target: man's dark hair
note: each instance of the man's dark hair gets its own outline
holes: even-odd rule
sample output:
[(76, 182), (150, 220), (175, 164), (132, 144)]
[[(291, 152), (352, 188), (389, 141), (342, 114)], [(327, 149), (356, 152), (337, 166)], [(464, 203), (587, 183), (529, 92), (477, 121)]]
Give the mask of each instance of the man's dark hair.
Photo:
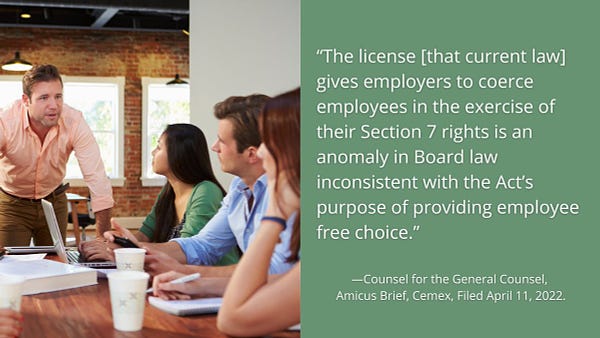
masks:
[(41, 82), (47, 82), (57, 80), (59, 80), (62, 86), (63, 84), (61, 76), (57, 68), (53, 65), (47, 64), (35, 66), (26, 73), (23, 77), (22, 81), (23, 93), (27, 95), (31, 99), (32, 88), (36, 83)]
[(258, 126), (257, 118), (263, 107), (265, 102), (270, 99), (268, 96), (260, 94), (255, 94), (244, 97), (240, 96), (232, 96), (221, 102), (216, 104), (214, 108), (214, 115), (218, 120), (227, 119), (233, 124), (233, 136), (237, 144), (237, 151), (241, 153), (250, 146), (258, 147), (261, 142)]

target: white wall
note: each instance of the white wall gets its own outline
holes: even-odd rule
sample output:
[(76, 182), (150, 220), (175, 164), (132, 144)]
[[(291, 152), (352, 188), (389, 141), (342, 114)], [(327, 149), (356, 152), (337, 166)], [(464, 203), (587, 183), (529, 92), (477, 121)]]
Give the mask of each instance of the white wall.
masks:
[[(205, 132), (210, 146), (216, 138), (217, 121), (213, 115), (213, 105), (233, 95), (246, 95), (257, 93), (275, 95), (300, 86), (300, 0), (190, 0), (190, 57), (191, 121)], [(218, 178), (227, 189), (232, 176), (221, 172), (217, 157), (211, 152), (211, 160)]]

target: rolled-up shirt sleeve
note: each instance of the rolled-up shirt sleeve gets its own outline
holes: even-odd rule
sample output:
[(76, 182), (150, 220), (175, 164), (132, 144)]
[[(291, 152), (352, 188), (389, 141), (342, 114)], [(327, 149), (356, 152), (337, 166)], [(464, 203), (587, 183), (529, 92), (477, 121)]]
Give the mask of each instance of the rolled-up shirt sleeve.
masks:
[(284, 273), (291, 269), (296, 262), (288, 262), (287, 260), (291, 253), (289, 249), (290, 242), (293, 228), (295, 222), (296, 214), (295, 214), (286, 221), (287, 225), (286, 229), (280, 234), (280, 242), (275, 246), (273, 254), (271, 258), (269, 270), (269, 274), (279, 274)]

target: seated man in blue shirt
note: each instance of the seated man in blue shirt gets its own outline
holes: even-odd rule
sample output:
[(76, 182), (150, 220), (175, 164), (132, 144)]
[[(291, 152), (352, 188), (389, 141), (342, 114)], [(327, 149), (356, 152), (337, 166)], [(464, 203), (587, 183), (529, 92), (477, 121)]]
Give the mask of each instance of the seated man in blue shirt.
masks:
[[(211, 149), (217, 153), (223, 171), (237, 176), (233, 180), (218, 212), (197, 235), (187, 238), (180, 238), (164, 243), (142, 243), (149, 250), (145, 260), (145, 271), (153, 275), (173, 270), (184, 273), (200, 272), (202, 276), (227, 277), (233, 272), (235, 265), (215, 267), (211, 267), (236, 244), (244, 252), (258, 229), (267, 203), (267, 179), (260, 159), (256, 155), (260, 142), (257, 119), (259, 113), (268, 97), (263, 95), (252, 95), (245, 97), (231, 97), (216, 105), (214, 113), (219, 120), (217, 138)], [(281, 241), (274, 250), (269, 270), (272, 275), (286, 272), (293, 265), (285, 260), (289, 255), (289, 244), (293, 221), (290, 219), (288, 229), (281, 234)], [(135, 237), (127, 230), (113, 223), (115, 234), (119, 233), (135, 242)], [(109, 240), (113, 239), (111, 231), (104, 234)]]

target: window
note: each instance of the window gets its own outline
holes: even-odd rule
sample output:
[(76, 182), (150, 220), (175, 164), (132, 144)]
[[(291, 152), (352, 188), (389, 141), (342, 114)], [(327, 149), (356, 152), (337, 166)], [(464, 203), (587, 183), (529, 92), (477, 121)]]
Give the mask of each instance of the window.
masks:
[[(124, 182), (123, 160), (124, 156), (123, 126), (124, 122), (124, 77), (71, 77), (63, 76), (64, 86), (64, 102), (82, 112), (87, 123), (93, 132), (100, 149), (106, 172), (112, 182), (113, 186), (123, 186)], [(76, 186), (85, 185), (75, 156), (71, 156), (67, 165), (67, 177), (71, 184)]]
[(142, 124), (142, 176), (141, 178), (143, 186), (162, 186), (165, 182), (165, 178), (152, 172), (152, 168), (151, 164), (152, 158), (151, 152), (156, 147), (159, 137), (168, 124), (179, 123), (190, 123), (190, 108), (189, 99), (190, 91), (188, 85), (165, 85), (171, 78), (156, 78), (142, 77), (143, 98), (142, 109), (143, 113)]
[[(107, 174), (110, 178), (113, 186), (123, 186), (124, 182), (123, 163), (123, 147), (124, 77), (72, 77), (63, 75), (64, 95), (64, 103), (82, 112), (88, 125), (92, 130), (99, 146)], [(22, 96), (21, 76), (0, 76), (0, 106), (4, 107)], [(67, 164), (67, 170), (65, 180), (73, 186), (86, 186), (75, 157), (73, 153)]]
[(22, 87), (22, 76), (0, 76), (0, 107), (4, 108), (5, 107), (11, 104), (16, 100), (21, 99), (21, 97), (23, 92)]

